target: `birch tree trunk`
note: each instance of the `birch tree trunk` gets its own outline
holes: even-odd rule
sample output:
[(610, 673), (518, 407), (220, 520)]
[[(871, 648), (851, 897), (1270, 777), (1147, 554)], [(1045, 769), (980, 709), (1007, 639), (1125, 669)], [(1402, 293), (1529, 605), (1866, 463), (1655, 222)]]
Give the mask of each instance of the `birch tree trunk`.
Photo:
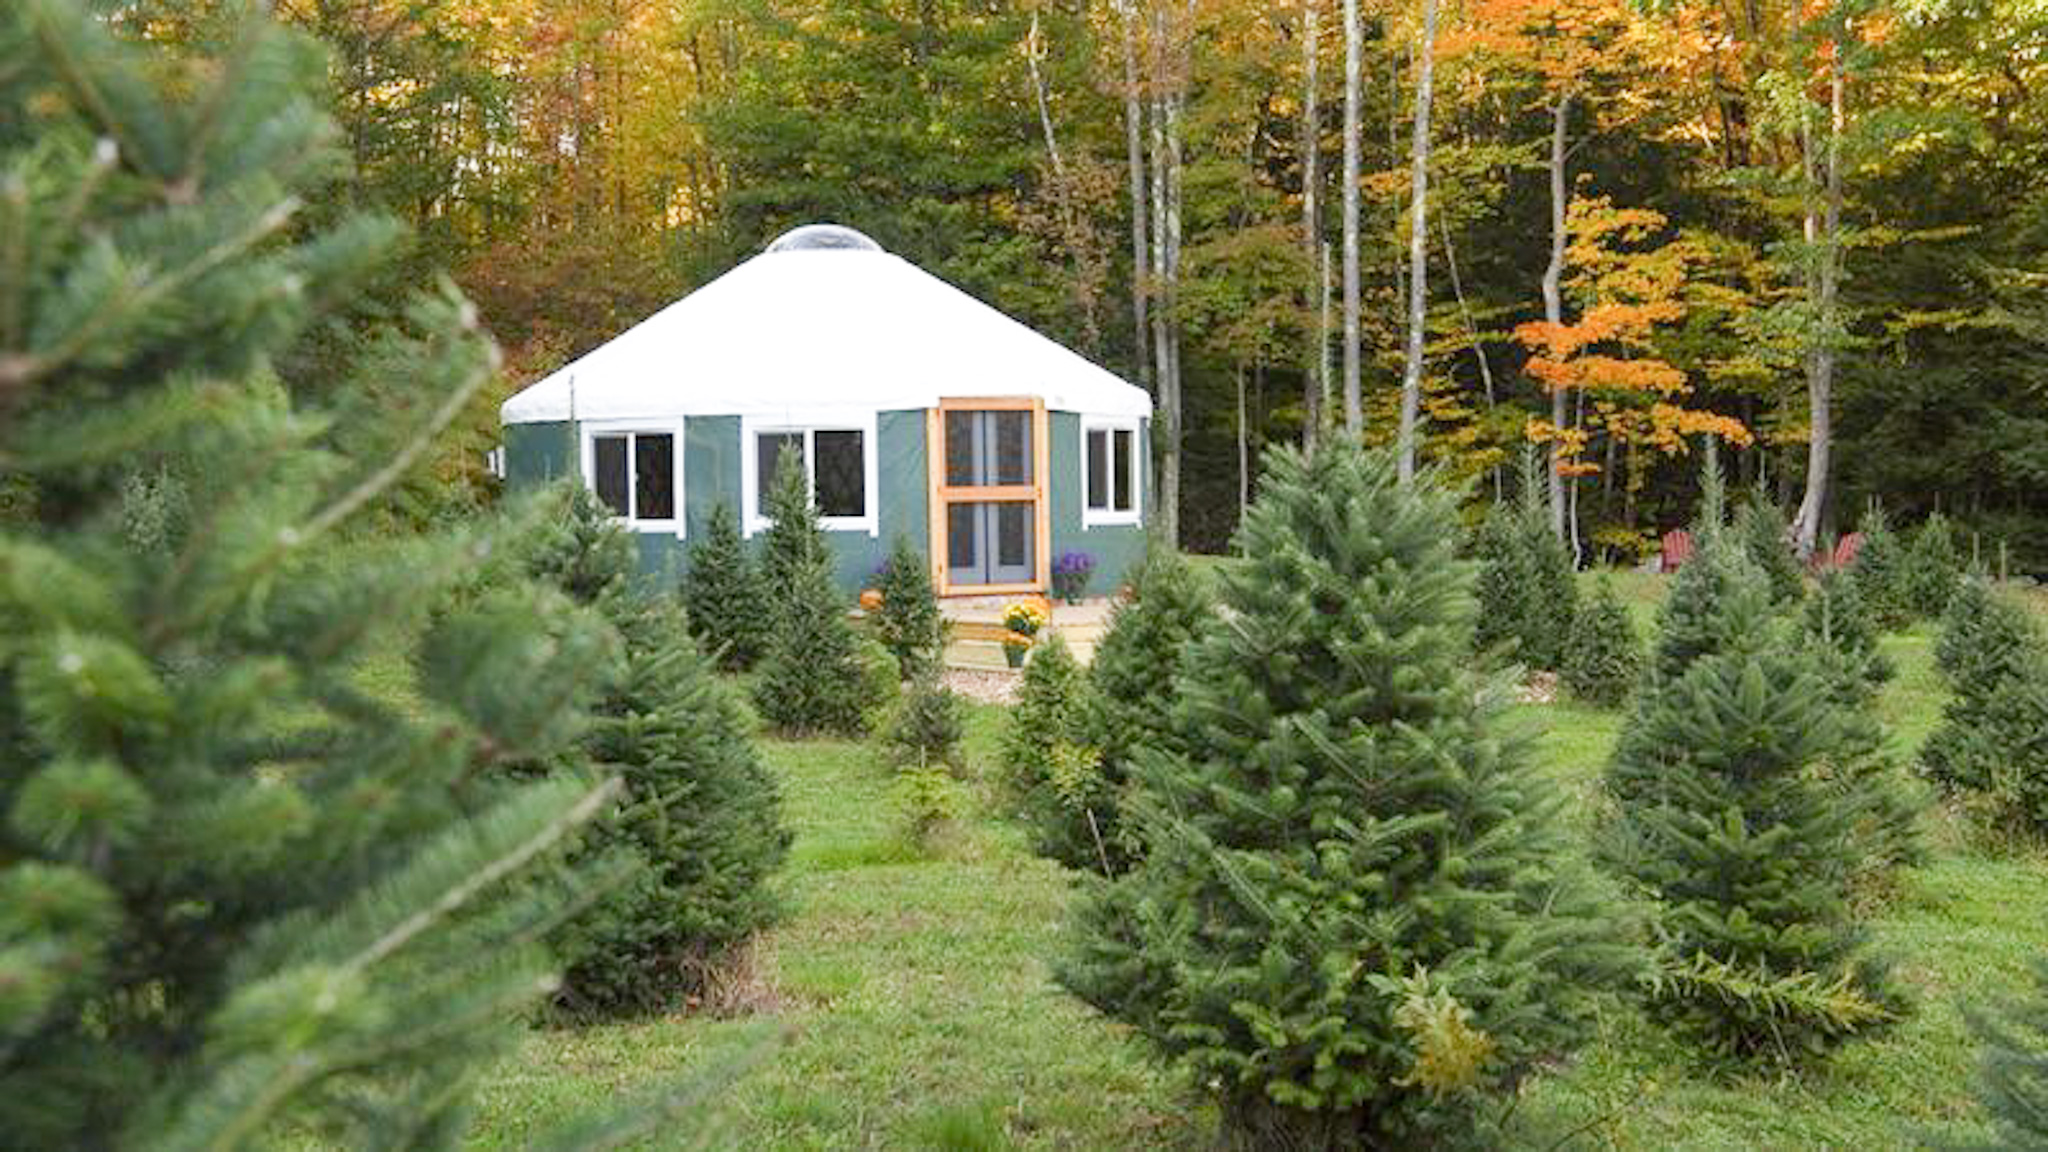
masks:
[(1343, 350), (1342, 363), (1346, 434), (1355, 441), (1363, 436), (1363, 414), (1361, 385), (1359, 296), (1360, 292), (1359, 237), (1361, 122), (1361, 78), (1362, 32), (1359, 21), (1358, 0), (1344, 0), (1345, 40), (1345, 93), (1343, 139), (1342, 280)]
[[(1153, 521), (1156, 530), (1167, 531), (1174, 506), (1166, 499), (1165, 472), (1175, 447), (1171, 440), (1170, 407), (1172, 399), (1169, 372), (1170, 359), (1167, 309), (1166, 196), (1166, 124), (1164, 96), (1155, 91), (1148, 101), (1147, 116), (1150, 130), (1151, 272), (1149, 291), (1155, 398), (1155, 475)], [(1152, 75), (1157, 88), (1157, 56), (1159, 49), (1155, 41), (1153, 48), (1155, 63)], [(1159, 33), (1155, 14), (1155, 40)]]
[[(1550, 204), (1550, 251), (1541, 286), (1545, 321), (1556, 329), (1563, 325), (1561, 285), (1567, 242), (1566, 230), (1568, 183), (1565, 167), (1571, 93), (1567, 91), (1559, 94), (1552, 110), (1553, 120), (1548, 169)], [(1559, 468), (1562, 439), (1572, 417), (1564, 388), (1553, 388), (1550, 398), (1551, 422), (1555, 431), (1548, 478), (1548, 494), (1553, 532), (1561, 540), (1570, 541), (1577, 556), (1576, 531), (1570, 522), (1565, 479)]]
[(1124, 84), (1124, 110), (1131, 223), (1132, 272), (1131, 285), (1134, 332), (1133, 356), (1137, 367), (1138, 383), (1149, 392), (1152, 388), (1149, 321), (1147, 316), (1148, 202), (1143, 142), (1145, 129), (1136, 59), (1137, 16), (1133, 3), (1123, 5), (1124, 22), (1122, 44)]
[(1165, 314), (1166, 356), (1160, 389), (1165, 448), (1159, 472), (1161, 512), (1160, 527), (1167, 540), (1178, 547), (1178, 507), (1182, 438), (1182, 395), (1180, 331), (1177, 315), (1178, 277), (1180, 268), (1183, 170), (1182, 125), (1183, 94), (1177, 88), (1166, 100), (1166, 132), (1167, 162), (1163, 176), (1166, 187), (1165, 252), (1165, 275), (1162, 302)]
[[(1828, 494), (1832, 430), (1832, 388), (1836, 357), (1835, 340), (1839, 325), (1836, 310), (1840, 263), (1840, 222), (1842, 203), (1840, 150), (1844, 127), (1843, 97), (1845, 80), (1840, 40), (1833, 42), (1830, 63), (1830, 122), (1825, 165), (1825, 193), (1818, 238), (1815, 234), (1815, 213), (1810, 195), (1805, 227), (1810, 246), (1818, 240), (1818, 272), (1814, 277), (1817, 335), (1807, 363), (1811, 430), (1804, 496), (1793, 524), (1794, 544), (1800, 558), (1810, 557), (1815, 546)], [(1812, 180), (1811, 132), (1802, 133), (1802, 160)]]
[[(1303, 158), (1302, 197), (1304, 265), (1312, 279), (1304, 303), (1319, 306), (1326, 293), (1320, 259), (1320, 215), (1318, 199), (1320, 172), (1320, 135), (1318, 101), (1318, 22), (1319, 0), (1303, 0), (1304, 99), (1301, 126), (1301, 147)], [(1311, 348), (1305, 370), (1303, 447), (1313, 450), (1321, 430), (1327, 385), (1324, 373), (1327, 333), (1318, 323), (1318, 345)]]
[(1430, 144), (1430, 112), (1433, 82), (1434, 41), (1438, 8), (1437, 0), (1424, 0), (1424, 23), (1417, 55), (1418, 73), (1412, 151), (1411, 223), (1409, 253), (1410, 272), (1407, 347), (1399, 425), (1397, 471), (1403, 483), (1412, 479), (1416, 469), (1420, 399), (1427, 302), (1427, 173)]
[[(1049, 108), (1049, 93), (1038, 63), (1043, 51), (1043, 40), (1038, 14), (1034, 11), (1027, 35), (1025, 56), (1050, 164), (1057, 177), (1065, 177), (1063, 162), (1057, 145), (1054, 127)], [(1062, 178), (1058, 193), (1062, 200), (1061, 211), (1065, 212), (1066, 187)]]

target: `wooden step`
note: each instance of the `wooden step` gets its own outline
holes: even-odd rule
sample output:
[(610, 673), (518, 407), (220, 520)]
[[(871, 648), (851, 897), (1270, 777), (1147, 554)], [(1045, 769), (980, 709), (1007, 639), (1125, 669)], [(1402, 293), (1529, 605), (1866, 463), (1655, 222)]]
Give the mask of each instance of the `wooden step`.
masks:
[[(946, 649), (945, 660), (946, 666), (978, 670), (1008, 670), (1007, 659), (1000, 642), (983, 639), (962, 639), (956, 636)], [(1091, 661), (1096, 645), (1094, 640), (1076, 642), (1069, 637), (1069, 648), (1077, 661), (1085, 665)]]

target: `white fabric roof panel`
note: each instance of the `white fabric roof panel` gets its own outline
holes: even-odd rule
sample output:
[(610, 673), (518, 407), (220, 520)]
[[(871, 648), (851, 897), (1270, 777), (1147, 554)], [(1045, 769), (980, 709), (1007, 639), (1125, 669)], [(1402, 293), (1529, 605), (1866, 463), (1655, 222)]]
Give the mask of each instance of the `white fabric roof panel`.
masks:
[(866, 239), (849, 230), (808, 226), (509, 399), (500, 410), (505, 424), (723, 414), (796, 419), (820, 411), (925, 409), (946, 397), (1041, 396), (1049, 409), (1112, 417), (1150, 417), (1152, 401), (1144, 391), (899, 257), (845, 239)]

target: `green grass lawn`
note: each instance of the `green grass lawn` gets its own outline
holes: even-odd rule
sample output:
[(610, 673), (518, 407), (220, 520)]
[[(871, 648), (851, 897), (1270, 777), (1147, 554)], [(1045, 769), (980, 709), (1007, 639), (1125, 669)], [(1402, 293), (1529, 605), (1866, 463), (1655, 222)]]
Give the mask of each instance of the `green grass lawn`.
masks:
[[(1028, 853), (1017, 830), (991, 816), (985, 788), (961, 825), (930, 854), (908, 846), (900, 835), (886, 772), (857, 744), (767, 742), (764, 750), (780, 776), (797, 841), (784, 881), (793, 913), (755, 949), (756, 1014), (732, 1021), (683, 1016), (579, 1030), (541, 1030), (484, 1086), (480, 1143), (502, 1147), (575, 1110), (759, 1052), (765, 1035), (775, 1047), (721, 1093), (725, 1114), (717, 1144), (755, 1148), (1088, 1148), (1205, 1146), (1214, 1119), (1178, 1078), (1148, 1061), (1138, 1044), (1057, 990), (1047, 973), (1071, 876)], [(1991, 846), (1946, 811), (1927, 817), (1935, 854), (1874, 912), (1873, 934), (1919, 999), (1916, 1014), (1882, 1037), (1849, 1046), (1826, 1068), (1803, 1076), (1720, 1080), (1705, 1075), (1618, 998), (1605, 1015), (1597, 1044), (1527, 1085), (1515, 1116), (1530, 1147), (1627, 1148), (1888, 1148), (1977, 1135), (1969, 1083), (1977, 1050), (1961, 1014), (1965, 1005), (1993, 1008), (2048, 945), (2048, 862), (2038, 853)], [(1543, 762), (1581, 821), (1597, 808), (1597, 778), (1619, 721), (1615, 713), (1561, 704), (1527, 708)], [(1882, 708), (1907, 749), (1935, 724), (1945, 691), (1930, 665), (1930, 631), (1925, 627), (1885, 642), (1899, 669)], [(970, 761), (987, 773), (1000, 710), (973, 710)], [(1622, 575), (1624, 597), (1646, 615), (1661, 589), (1654, 578)]]

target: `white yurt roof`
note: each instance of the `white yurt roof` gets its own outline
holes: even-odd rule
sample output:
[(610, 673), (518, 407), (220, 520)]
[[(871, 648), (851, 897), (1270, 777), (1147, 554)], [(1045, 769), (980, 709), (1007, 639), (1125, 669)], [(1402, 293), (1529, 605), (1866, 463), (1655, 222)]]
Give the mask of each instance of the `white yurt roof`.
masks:
[(505, 401), (500, 412), (506, 424), (710, 415), (792, 416), (824, 411), (921, 409), (935, 407), (941, 397), (1041, 396), (1049, 409), (1119, 417), (1150, 416), (1152, 403), (1144, 391), (875, 244), (857, 231), (833, 225), (810, 225), (785, 234), (760, 254)]

